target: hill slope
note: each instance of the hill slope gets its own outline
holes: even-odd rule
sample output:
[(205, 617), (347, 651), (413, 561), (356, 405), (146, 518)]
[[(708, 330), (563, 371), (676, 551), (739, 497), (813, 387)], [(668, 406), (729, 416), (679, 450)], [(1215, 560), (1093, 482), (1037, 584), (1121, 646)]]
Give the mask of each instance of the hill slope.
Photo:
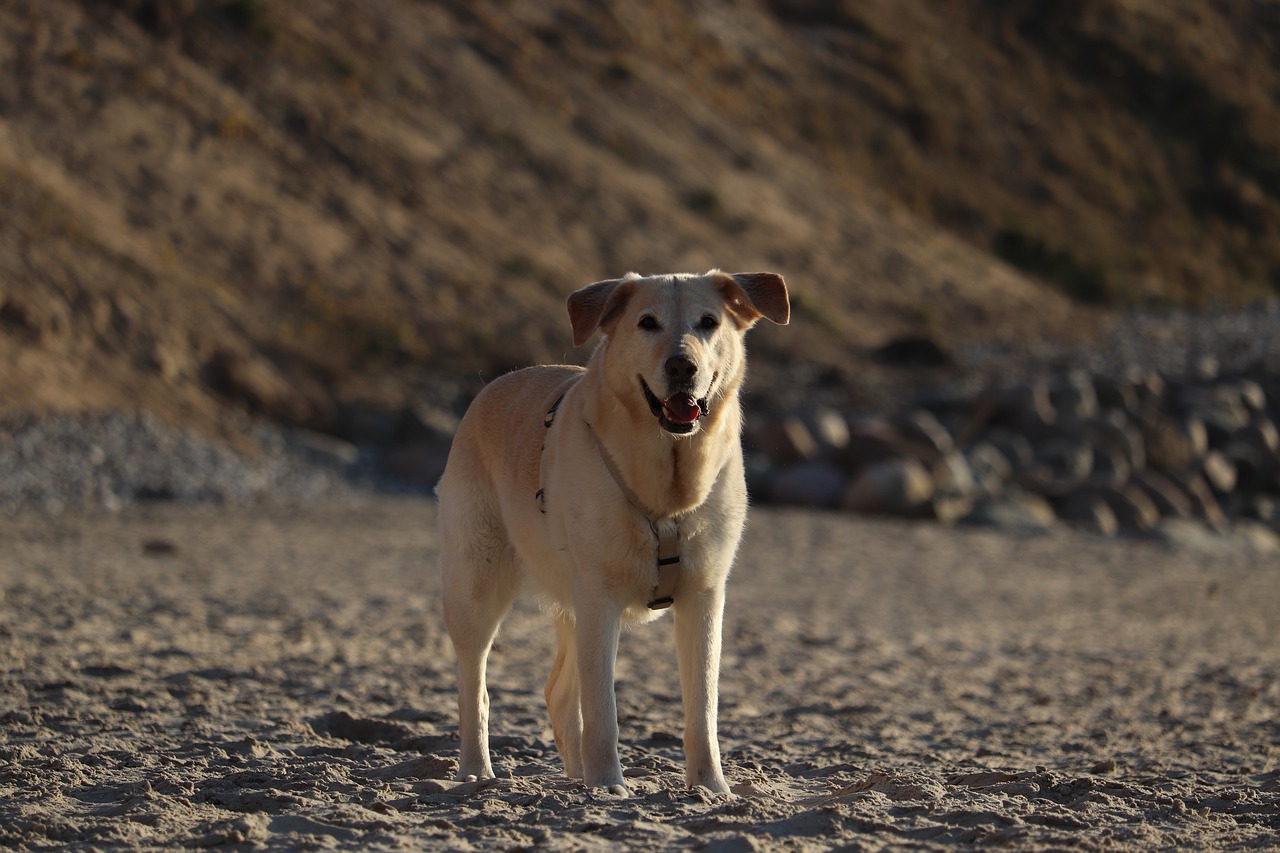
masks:
[(343, 3), (272, 0), (12, 0), (0, 6), (0, 391), (13, 409), (147, 408), (171, 420), (217, 427), (230, 403), (266, 417), (335, 430), (347, 404), (387, 406), (534, 361), (571, 359), (562, 299), (572, 288), (628, 270), (774, 269), (787, 275), (798, 302), (794, 327), (759, 331), (753, 346), (773, 360), (853, 381), (867, 349), (903, 332), (926, 332), (947, 345), (1068, 334), (1095, 313), (1079, 303), (1236, 298), (1264, 292), (1279, 276), (1276, 25), (1269, 3), (1208, 12), (1194, 4), (1087, 2), (1044, 19), (1031, 3), (807, 2), (612, 3), (540, 2)]

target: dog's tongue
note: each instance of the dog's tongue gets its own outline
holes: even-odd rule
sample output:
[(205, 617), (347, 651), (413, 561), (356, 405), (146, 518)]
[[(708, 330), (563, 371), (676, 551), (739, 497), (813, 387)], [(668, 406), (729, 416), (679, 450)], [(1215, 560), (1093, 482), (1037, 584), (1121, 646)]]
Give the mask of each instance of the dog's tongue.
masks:
[(684, 424), (692, 423), (700, 417), (701, 410), (695, 398), (687, 394), (675, 394), (663, 401), (663, 410), (667, 419), (673, 423)]

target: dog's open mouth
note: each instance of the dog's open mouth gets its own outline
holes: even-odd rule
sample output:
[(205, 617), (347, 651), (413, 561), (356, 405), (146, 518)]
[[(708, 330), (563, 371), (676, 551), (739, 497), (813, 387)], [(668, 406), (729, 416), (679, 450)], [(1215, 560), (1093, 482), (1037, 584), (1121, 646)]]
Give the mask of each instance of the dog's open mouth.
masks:
[(659, 400), (641, 376), (640, 381), (649, 408), (664, 430), (677, 434), (688, 434), (695, 429), (698, 419), (707, 415), (710, 411), (707, 398), (697, 399), (692, 394), (676, 392), (664, 400)]

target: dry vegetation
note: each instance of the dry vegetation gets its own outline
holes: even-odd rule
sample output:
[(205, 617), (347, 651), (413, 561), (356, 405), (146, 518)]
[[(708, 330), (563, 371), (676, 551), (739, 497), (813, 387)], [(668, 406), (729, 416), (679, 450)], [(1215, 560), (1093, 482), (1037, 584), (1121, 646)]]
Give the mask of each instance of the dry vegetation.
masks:
[(787, 274), (798, 302), (796, 327), (758, 332), (754, 346), (782, 364), (813, 365), (841, 383), (858, 375), (868, 349), (898, 334), (925, 333), (946, 344), (1072, 334), (1098, 312), (1126, 304), (1230, 302), (1272, 293), (1280, 283), (1280, 12), (1274, 4), (1086, 1), (1054, 7), (1017, 0), (980, 2), (756, 0), (648, 3), (269, 0), (0, 0), (0, 397), (21, 409), (148, 408), (169, 419), (213, 427), (224, 423), (228, 402), (266, 417), (334, 429), (344, 405), (400, 406), (409, 396), (439, 394), (443, 377), (475, 378), (533, 361), (572, 358), (561, 304), (569, 289), (631, 269), (773, 268)]

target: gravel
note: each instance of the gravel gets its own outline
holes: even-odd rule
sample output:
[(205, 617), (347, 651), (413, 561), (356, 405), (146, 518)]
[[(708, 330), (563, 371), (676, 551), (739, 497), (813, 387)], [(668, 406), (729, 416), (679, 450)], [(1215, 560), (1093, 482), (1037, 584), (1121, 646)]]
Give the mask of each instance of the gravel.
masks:
[(346, 463), (336, 455), (317, 452), (303, 434), (268, 425), (256, 425), (249, 434), (254, 446), (243, 452), (184, 429), (170, 426), (148, 414), (111, 413), (15, 417), (0, 426), (0, 510), (36, 509), (55, 513), (69, 507), (92, 505), (115, 510), (133, 502), (163, 500), (182, 502), (246, 503), (257, 499), (304, 500), (337, 495), (369, 485), (357, 466)]
[(1121, 313), (1093, 347), (1085, 348), (1047, 344), (1034, 353), (1015, 352), (996, 345), (969, 348), (957, 355), (961, 366), (990, 375), (1006, 374), (1013, 381), (1026, 380), (1029, 372), (1040, 372), (1050, 365), (1069, 365), (1096, 373), (1115, 374), (1134, 366), (1172, 376), (1194, 373), (1210, 366), (1227, 373), (1261, 362), (1280, 362), (1280, 300), (1261, 301), (1236, 310), (1221, 310), (1204, 312), (1137, 310)]

